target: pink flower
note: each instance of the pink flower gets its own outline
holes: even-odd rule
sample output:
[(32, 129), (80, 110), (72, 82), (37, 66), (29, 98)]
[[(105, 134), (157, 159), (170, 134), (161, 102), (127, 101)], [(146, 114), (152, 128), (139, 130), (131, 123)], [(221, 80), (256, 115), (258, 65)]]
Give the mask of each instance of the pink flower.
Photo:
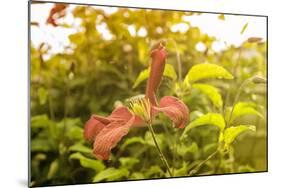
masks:
[[(123, 136), (127, 135), (131, 127), (136, 127), (141, 125), (145, 123), (145, 120), (139, 116), (131, 112), (128, 108), (124, 107), (119, 107), (114, 110), (108, 117), (93, 115), (91, 117), (87, 122), (84, 129), (84, 135), (85, 139), (93, 142), (93, 153), (98, 159), (107, 160), (109, 157), (111, 149), (115, 147), (120, 140), (121, 140)], [(186, 105), (181, 101), (177, 98), (172, 96), (166, 96), (161, 99), (158, 106), (157, 101), (155, 94), (160, 84), (164, 69), (167, 53), (163, 45), (160, 43), (151, 53), (152, 61), (150, 75), (147, 84), (146, 92), (146, 96), (151, 104), (150, 110), (152, 111), (152, 116), (156, 115), (160, 112), (162, 112), (172, 120), (176, 128), (184, 128), (187, 123), (189, 116), (189, 111)]]

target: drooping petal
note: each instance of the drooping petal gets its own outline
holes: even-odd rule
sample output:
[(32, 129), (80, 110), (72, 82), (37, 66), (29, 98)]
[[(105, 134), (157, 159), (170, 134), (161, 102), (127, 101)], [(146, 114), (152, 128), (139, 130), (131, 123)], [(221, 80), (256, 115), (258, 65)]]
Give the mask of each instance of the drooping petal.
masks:
[(105, 124), (104, 124), (100, 121), (96, 119), (94, 115), (86, 122), (84, 129), (84, 138), (89, 141), (94, 141), (94, 140), (99, 133), (105, 126)]
[(188, 108), (182, 101), (175, 97), (171, 96), (164, 96), (160, 101), (159, 107), (154, 106), (153, 108), (158, 111), (160, 111), (162, 112), (172, 120), (177, 128), (184, 128), (187, 123), (189, 119), (189, 110)]
[[(117, 120), (112, 122), (109, 124), (103, 129), (100, 132), (95, 139), (93, 152), (94, 154), (98, 159), (107, 160), (109, 157), (111, 149), (115, 147), (117, 143), (121, 140), (123, 136), (127, 135), (135, 120), (135, 116), (131, 114), (130, 119), (127, 119), (127, 113), (126, 114), (124, 113), (126, 112), (122, 110), (124, 114), (120, 114), (121, 116), (119, 117), (126, 117), (126, 118)], [(128, 110), (126, 111), (130, 113)], [(118, 113), (120, 112), (119, 110)]]
[(157, 101), (155, 95), (156, 92), (160, 84), (164, 70), (166, 57), (167, 57), (167, 53), (162, 43), (160, 42), (156, 47), (156, 48), (151, 51), (151, 56), (152, 60), (150, 68), (150, 74), (147, 82), (146, 93), (146, 98), (147, 96), (152, 104), (153, 105), (157, 105)]
[(64, 11), (68, 5), (59, 3), (58, 3), (54, 5), (52, 9), (51, 9), (48, 17), (46, 22), (49, 24), (54, 25), (52, 26), (57, 27), (58, 25), (56, 21), (57, 16), (58, 17), (62, 17), (65, 16), (65, 12)]
[[(129, 120), (130, 119), (132, 115), (130, 111), (125, 107), (119, 107), (115, 109), (110, 116), (108, 116), (107, 120), (114, 121), (123, 120), (121, 121), (125, 120)], [(141, 127), (146, 126), (144, 122), (140, 117), (135, 115), (135, 118), (133, 123), (133, 127)]]

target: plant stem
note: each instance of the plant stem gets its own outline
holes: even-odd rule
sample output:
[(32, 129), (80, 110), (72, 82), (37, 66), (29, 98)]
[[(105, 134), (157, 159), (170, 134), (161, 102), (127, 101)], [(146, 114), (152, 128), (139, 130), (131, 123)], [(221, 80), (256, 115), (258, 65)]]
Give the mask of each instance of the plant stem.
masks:
[(179, 135), (180, 137), (178, 130), (176, 130), (175, 135), (176, 135), (174, 148), (173, 149), (173, 155), (172, 170), (172, 174), (174, 175), (175, 164), (177, 156), (177, 148), (179, 140)]
[(211, 154), (203, 161), (199, 164), (191, 171), (190, 171), (189, 175), (194, 175), (197, 171), (198, 173), (198, 171), (201, 167), (201, 166), (207, 162), (209, 160), (216, 155), (219, 150), (217, 149), (216, 151)]
[(243, 81), (239, 88), (238, 89), (234, 99), (233, 105), (232, 105), (230, 114), (228, 120), (226, 122), (226, 127), (228, 127), (231, 121), (232, 116), (234, 109), (235, 106), (239, 98), (243, 87), (247, 84), (248, 84), (248, 82), (253, 78), (251, 77)]
[(170, 176), (171, 177), (172, 177), (172, 173), (170, 169), (169, 165), (166, 159), (159, 146), (155, 137), (155, 133), (152, 127), (152, 123), (151, 120), (148, 124), (149, 129), (152, 135), (153, 140), (159, 154), (160, 158), (161, 159), (163, 163), (166, 167)]
[(180, 83), (182, 80), (182, 65), (180, 57), (180, 55), (176, 41), (172, 39), (168, 39), (171, 40), (175, 48), (176, 52), (177, 66), (178, 73), (179, 79), (178, 79)]
[[(238, 53), (238, 57), (236, 61), (236, 64), (233, 66), (232, 71), (231, 71), (234, 76), (235, 77), (236, 77), (237, 71), (238, 68), (241, 60), (242, 47), (240, 47)], [(230, 91), (230, 87), (227, 92), (224, 106), (224, 111), (225, 111), (227, 106), (229, 102), (231, 92)]]

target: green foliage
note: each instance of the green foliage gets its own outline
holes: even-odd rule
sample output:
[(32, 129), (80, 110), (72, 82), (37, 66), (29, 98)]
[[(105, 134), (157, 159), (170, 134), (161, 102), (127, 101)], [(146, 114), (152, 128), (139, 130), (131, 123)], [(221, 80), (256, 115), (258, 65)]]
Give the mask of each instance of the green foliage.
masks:
[(224, 79), (233, 79), (233, 78), (232, 74), (222, 67), (215, 64), (203, 63), (201, 64), (199, 64), (192, 67), (186, 76), (184, 80), (184, 82), (188, 83), (195, 82), (201, 80), (213, 78)]
[(81, 166), (95, 170), (97, 172), (99, 172), (106, 168), (105, 167), (103, 163), (101, 161), (88, 158), (82, 155), (81, 153), (77, 152), (78, 153), (74, 153), (70, 155), (69, 159), (76, 159), (80, 161)]
[(231, 115), (231, 111), (230, 107), (227, 111), (226, 115), (226, 119), (231, 123), (236, 119), (242, 116), (249, 115), (255, 115), (260, 117), (263, 118), (263, 115), (255, 109), (256, 105), (252, 103), (246, 102), (238, 102), (234, 107)]
[[(177, 79), (177, 75), (172, 65), (168, 64), (165, 65), (165, 66), (163, 75), (167, 77), (173, 79), (171, 80), (175, 80)], [(149, 76), (150, 68), (143, 70), (139, 75), (134, 83), (133, 88), (135, 88), (142, 82), (146, 80)]]
[(225, 128), (225, 121), (222, 115), (217, 113), (208, 113), (206, 114), (201, 116), (188, 124), (183, 133), (183, 135), (187, 134), (188, 131), (196, 127), (206, 125), (210, 125), (218, 127), (221, 131)]
[(236, 138), (237, 136), (246, 131), (250, 130), (252, 131), (256, 131), (256, 127), (252, 125), (237, 125), (239, 126), (231, 127), (227, 128), (224, 133), (224, 141), (226, 145), (230, 145)]
[(205, 84), (193, 84), (192, 87), (197, 89), (201, 91), (203, 93), (208, 96), (208, 97), (216, 107), (221, 108), (223, 104), (222, 98), (220, 92), (219, 94), (219, 90), (215, 87), (211, 85)]
[(83, 153), (90, 154), (92, 153), (92, 149), (87, 147), (80, 143), (76, 143), (78, 144), (75, 144), (69, 147), (69, 151), (78, 152)]
[(124, 168), (120, 169), (110, 168), (108, 168), (98, 174), (93, 178), (93, 182), (99, 182), (105, 180), (111, 181), (114, 180), (118, 180), (124, 177), (128, 177), (129, 173), (129, 171), (128, 170)]

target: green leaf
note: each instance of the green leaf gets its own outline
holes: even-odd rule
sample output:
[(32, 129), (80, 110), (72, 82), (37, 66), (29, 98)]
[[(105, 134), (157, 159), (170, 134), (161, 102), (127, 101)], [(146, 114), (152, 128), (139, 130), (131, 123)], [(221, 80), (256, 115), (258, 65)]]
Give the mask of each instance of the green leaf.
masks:
[(98, 160), (90, 159), (82, 155), (82, 154), (78, 152), (76, 153), (75, 153), (71, 155), (70, 155), (69, 159), (78, 159), (80, 162), (81, 166), (95, 170), (97, 172), (99, 172), (106, 168), (105, 167), (104, 164), (100, 161)]
[(139, 159), (131, 157), (121, 157), (123, 158), (119, 158), (119, 160), (121, 164), (121, 166), (125, 168), (130, 169), (136, 164), (140, 162)]
[(256, 131), (256, 127), (252, 125), (239, 125), (234, 127), (231, 127), (227, 128), (224, 133), (224, 141), (226, 145), (230, 145), (236, 138), (237, 136), (246, 131), (254, 131), (254, 132)]
[(145, 140), (141, 137), (134, 137), (126, 139), (124, 143), (121, 147), (121, 150), (123, 150), (128, 146), (132, 144), (138, 143), (142, 144), (146, 144)]
[(73, 146), (69, 147), (69, 151), (79, 152), (91, 154), (92, 153), (92, 149), (87, 147), (80, 143), (76, 143), (78, 144), (72, 145)]
[(205, 79), (213, 78), (224, 79), (233, 79), (233, 78), (232, 74), (222, 67), (218, 65), (214, 64), (205, 63), (201, 63), (201, 64), (194, 65), (186, 76), (184, 80), (185, 83), (189, 83), (194, 82)]
[(50, 140), (48, 140), (45, 138), (35, 138), (37, 139), (32, 139), (31, 142), (31, 151), (35, 152), (36, 151), (41, 151), (45, 152), (52, 151), (54, 149), (49, 141)]
[(123, 177), (128, 177), (129, 173), (129, 172), (127, 169), (123, 168), (119, 169), (111, 168), (107, 168), (107, 169), (102, 171), (96, 175), (93, 179), (93, 182), (99, 182), (103, 180), (113, 181), (114, 180), (118, 180), (122, 178)]
[(142, 82), (148, 78), (149, 74), (149, 69), (146, 69), (142, 71), (139, 75), (134, 83), (133, 88), (135, 88)]
[[(175, 80), (177, 79), (177, 75), (175, 70), (173, 66), (170, 64), (166, 64), (165, 67), (163, 75), (167, 77), (173, 79), (171, 80)], [(148, 79), (150, 70), (150, 68), (143, 70), (139, 75), (134, 83), (133, 88), (135, 88), (142, 82), (147, 79)]]
[(248, 23), (244, 24), (244, 25), (241, 30), (240, 33), (242, 35), (244, 33), (248, 26)]
[(53, 178), (56, 174), (59, 168), (59, 164), (57, 159), (55, 160), (51, 163), (47, 176), (48, 180), (49, 179)]
[(31, 128), (44, 128), (48, 126), (51, 122), (46, 114), (42, 114), (44, 115), (39, 115), (31, 117)]
[(204, 125), (208, 125), (217, 126), (220, 130), (221, 132), (225, 127), (225, 121), (222, 115), (217, 113), (208, 113), (206, 114), (201, 116), (188, 124), (184, 131), (182, 135), (182, 139), (186, 133), (191, 129), (196, 127)]
[(145, 179), (145, 178), (144, 174), (143, 174), (139, 172), (133, 172), (129, 179), (133, 180), (140, 179)]
[(176, 80), (177, 78), (177, 74), (174, 68), (171, 64), (166, 64), (165, 67), (163, 75), (167, 77), (173, 79), (171, 80)]
[(216, 87), (206, 84), (193, 84), (192, 87), (197, 89), (199, 90), (206, 95), (207, 95), (212, 102), (216, 107), (221, 108), (223, 104), (222, 98), (220, 94), (218, 89)]
[(255, 109), (256, 105), (254, 103), (244, 102), (238, 102), (234, 107), (231, 117), (231, 120), (230, 117), (231, 110), (229, 107), (226, 113), (226, 118), (229, 122), (230, 125), (236, 118), (246, 115), (256, 115), (262, 118), (263, 118), (263, 115)]
[(177, 149), (177, 153), (181, 156), (185, 156), (187, 153), (196, 154), (198, 151), (199, 150), (198, 146), (195, 142), (191, 142), (193, 143), (189, 146), (183, 145), (184, 144), (179, 145)]
[(152, 166), (148, 169), (147, 170), (146, 174), (145, 172), (145, 177), (150, 177), (157, 174), (156, 178), (157, 177), (162, 177), (160, 176), (164, 175), (164, 173), (162, 169), (158, 166)]
[(46, 89), (42, 87), (41, 86), (38, 90), (38, 96), (40, 105), (42, 105), (46, 103), (48, 95), (48, 93)]
[(183, 164), (181, 168), (177, 169), (174, 170), (174, 175), (177, 176), (185, 176), (189, 173), (187, 172), (188, 170), (188, 163), (184, 162), (183, 163)]
[(83, 138), (83, 130), (82, 128), (77, 126), (72, 126), (74, 127), (71, 127), (67, 130), (66, 135), (69, 139), (74, 140), (82, 140)]

